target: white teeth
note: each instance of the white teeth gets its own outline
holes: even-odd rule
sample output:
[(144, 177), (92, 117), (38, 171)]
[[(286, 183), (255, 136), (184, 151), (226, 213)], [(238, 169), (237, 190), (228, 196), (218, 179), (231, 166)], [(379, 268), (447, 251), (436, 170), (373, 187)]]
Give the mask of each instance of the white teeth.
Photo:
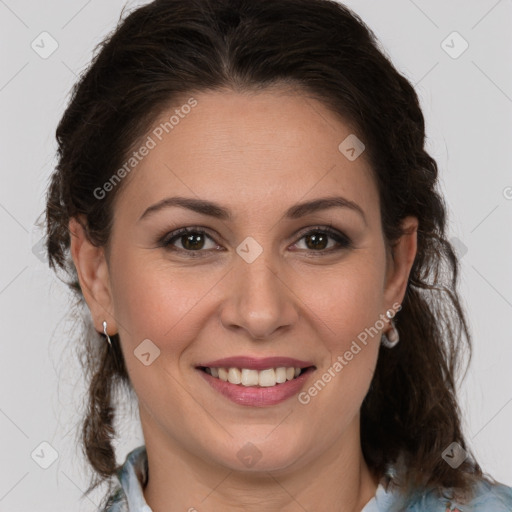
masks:
[(301, 372), (301, 368), (297, 367), (282, 367), (266, 369), (261, 371), (250, 369), (232, 367), (230, 368), (205, 368), (206, 373), (223, 381), (238, 385), (240, 384), (247, 387), (250, 386), (271, 387), (277, 384), (282, 384), (299, 376)]
[(286, 377), (286, 368), (284, 367), (280, 367), (275, 370), (275, 378), (277, 383), (282, 383), (286, 382), (287, 378)]
[(241, 381), (242, 385), (247, 386), (254, 386), (258, 385), (259, 379), (257, 370), (247, 369), (242, 369), (241, 374)]
[(259, 385), (263, 387), (266, 387), (275, 386), (276, 382), (275, 372), (274, 369), (268, 369), (259, 372)]
[(237, 368), (229, 368), (228, 375), (228, 381), (233, 384), (240, 384), (241, 382), (241, 371)]

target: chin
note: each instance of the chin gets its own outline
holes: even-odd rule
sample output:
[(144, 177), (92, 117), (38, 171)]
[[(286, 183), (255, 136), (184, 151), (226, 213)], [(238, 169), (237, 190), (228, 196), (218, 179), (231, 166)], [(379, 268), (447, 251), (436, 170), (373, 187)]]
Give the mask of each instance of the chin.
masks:
[(297, 442), (292, 442), (290, 436), (277, 436), (272, 439), (265, 439), (268, 434), (269, 430), (265, 428), (265, 434), (258, 437), (254, 436), (253, 440), (248, 440), (252, 437), (246, 435), (239, 439), (230, 439), (223, 453), (212, 454), (217, 463), (237, 472), (248, 472), (253, 473), (275, 471), (284, 471), (289, 468), (298, 464), (304, 454), (304, 445)]

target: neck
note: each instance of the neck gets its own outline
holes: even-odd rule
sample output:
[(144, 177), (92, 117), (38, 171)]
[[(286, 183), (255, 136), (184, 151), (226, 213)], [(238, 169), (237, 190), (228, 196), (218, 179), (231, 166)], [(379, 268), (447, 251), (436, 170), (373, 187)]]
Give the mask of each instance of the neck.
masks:
[(359, 415), (340, 438), (332, 445), (300, 464), (294, 463), (283, 469), (268, 471), (237, 471), (215, 463), (186, 450), (182, 445), (163, 433), (155, 424), (145, 422), (143, 426), (148, 457), (148, 483), (144, 491), (146, 501), (154, 512), (188, 511), (192, 512), (235, 511), (297, 512), (307, 510), (329, 510), (337, 512), (359, 512), (375, 494), (379, 478), (371, 473), (362, 455), (359, 436)]

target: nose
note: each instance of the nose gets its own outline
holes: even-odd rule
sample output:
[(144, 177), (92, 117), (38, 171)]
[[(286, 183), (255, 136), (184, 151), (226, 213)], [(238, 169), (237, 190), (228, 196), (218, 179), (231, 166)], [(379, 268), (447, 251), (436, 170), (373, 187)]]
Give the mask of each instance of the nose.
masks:
[(241, 259), (234, 263), (235, 267), (230, 274), (230, 278), (226, 301), (222, 304), (221, 321), (225, 328), (233, 330), (244, 330), (252, 340), (267, 340), (277, 331), (281, 332), (288, 329), (295, 323), (299, 317), (297, 305), (298, 299), (293, 292), (291, 283), (286, 282), (286, 278), (280, 276), (271, 264), (264, 251), (254, 262), (248, 263)]

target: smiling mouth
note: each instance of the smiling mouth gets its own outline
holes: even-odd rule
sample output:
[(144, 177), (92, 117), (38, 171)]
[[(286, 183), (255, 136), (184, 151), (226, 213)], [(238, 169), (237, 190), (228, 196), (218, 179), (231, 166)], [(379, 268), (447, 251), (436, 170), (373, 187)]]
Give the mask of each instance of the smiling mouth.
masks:
[(236, 385), (248, 387), (269, 387), (278, 386), (287, 382), (295, 379), (306, 372), (314, 370), (314, 366), (304, 368), (296, 367), (282, 367), (270, 368), (258, 371), (254, 369), (241, 368), (231, 367), (227, 368), (223, 367), (197, 367), (202, 371), (215, 378)]

